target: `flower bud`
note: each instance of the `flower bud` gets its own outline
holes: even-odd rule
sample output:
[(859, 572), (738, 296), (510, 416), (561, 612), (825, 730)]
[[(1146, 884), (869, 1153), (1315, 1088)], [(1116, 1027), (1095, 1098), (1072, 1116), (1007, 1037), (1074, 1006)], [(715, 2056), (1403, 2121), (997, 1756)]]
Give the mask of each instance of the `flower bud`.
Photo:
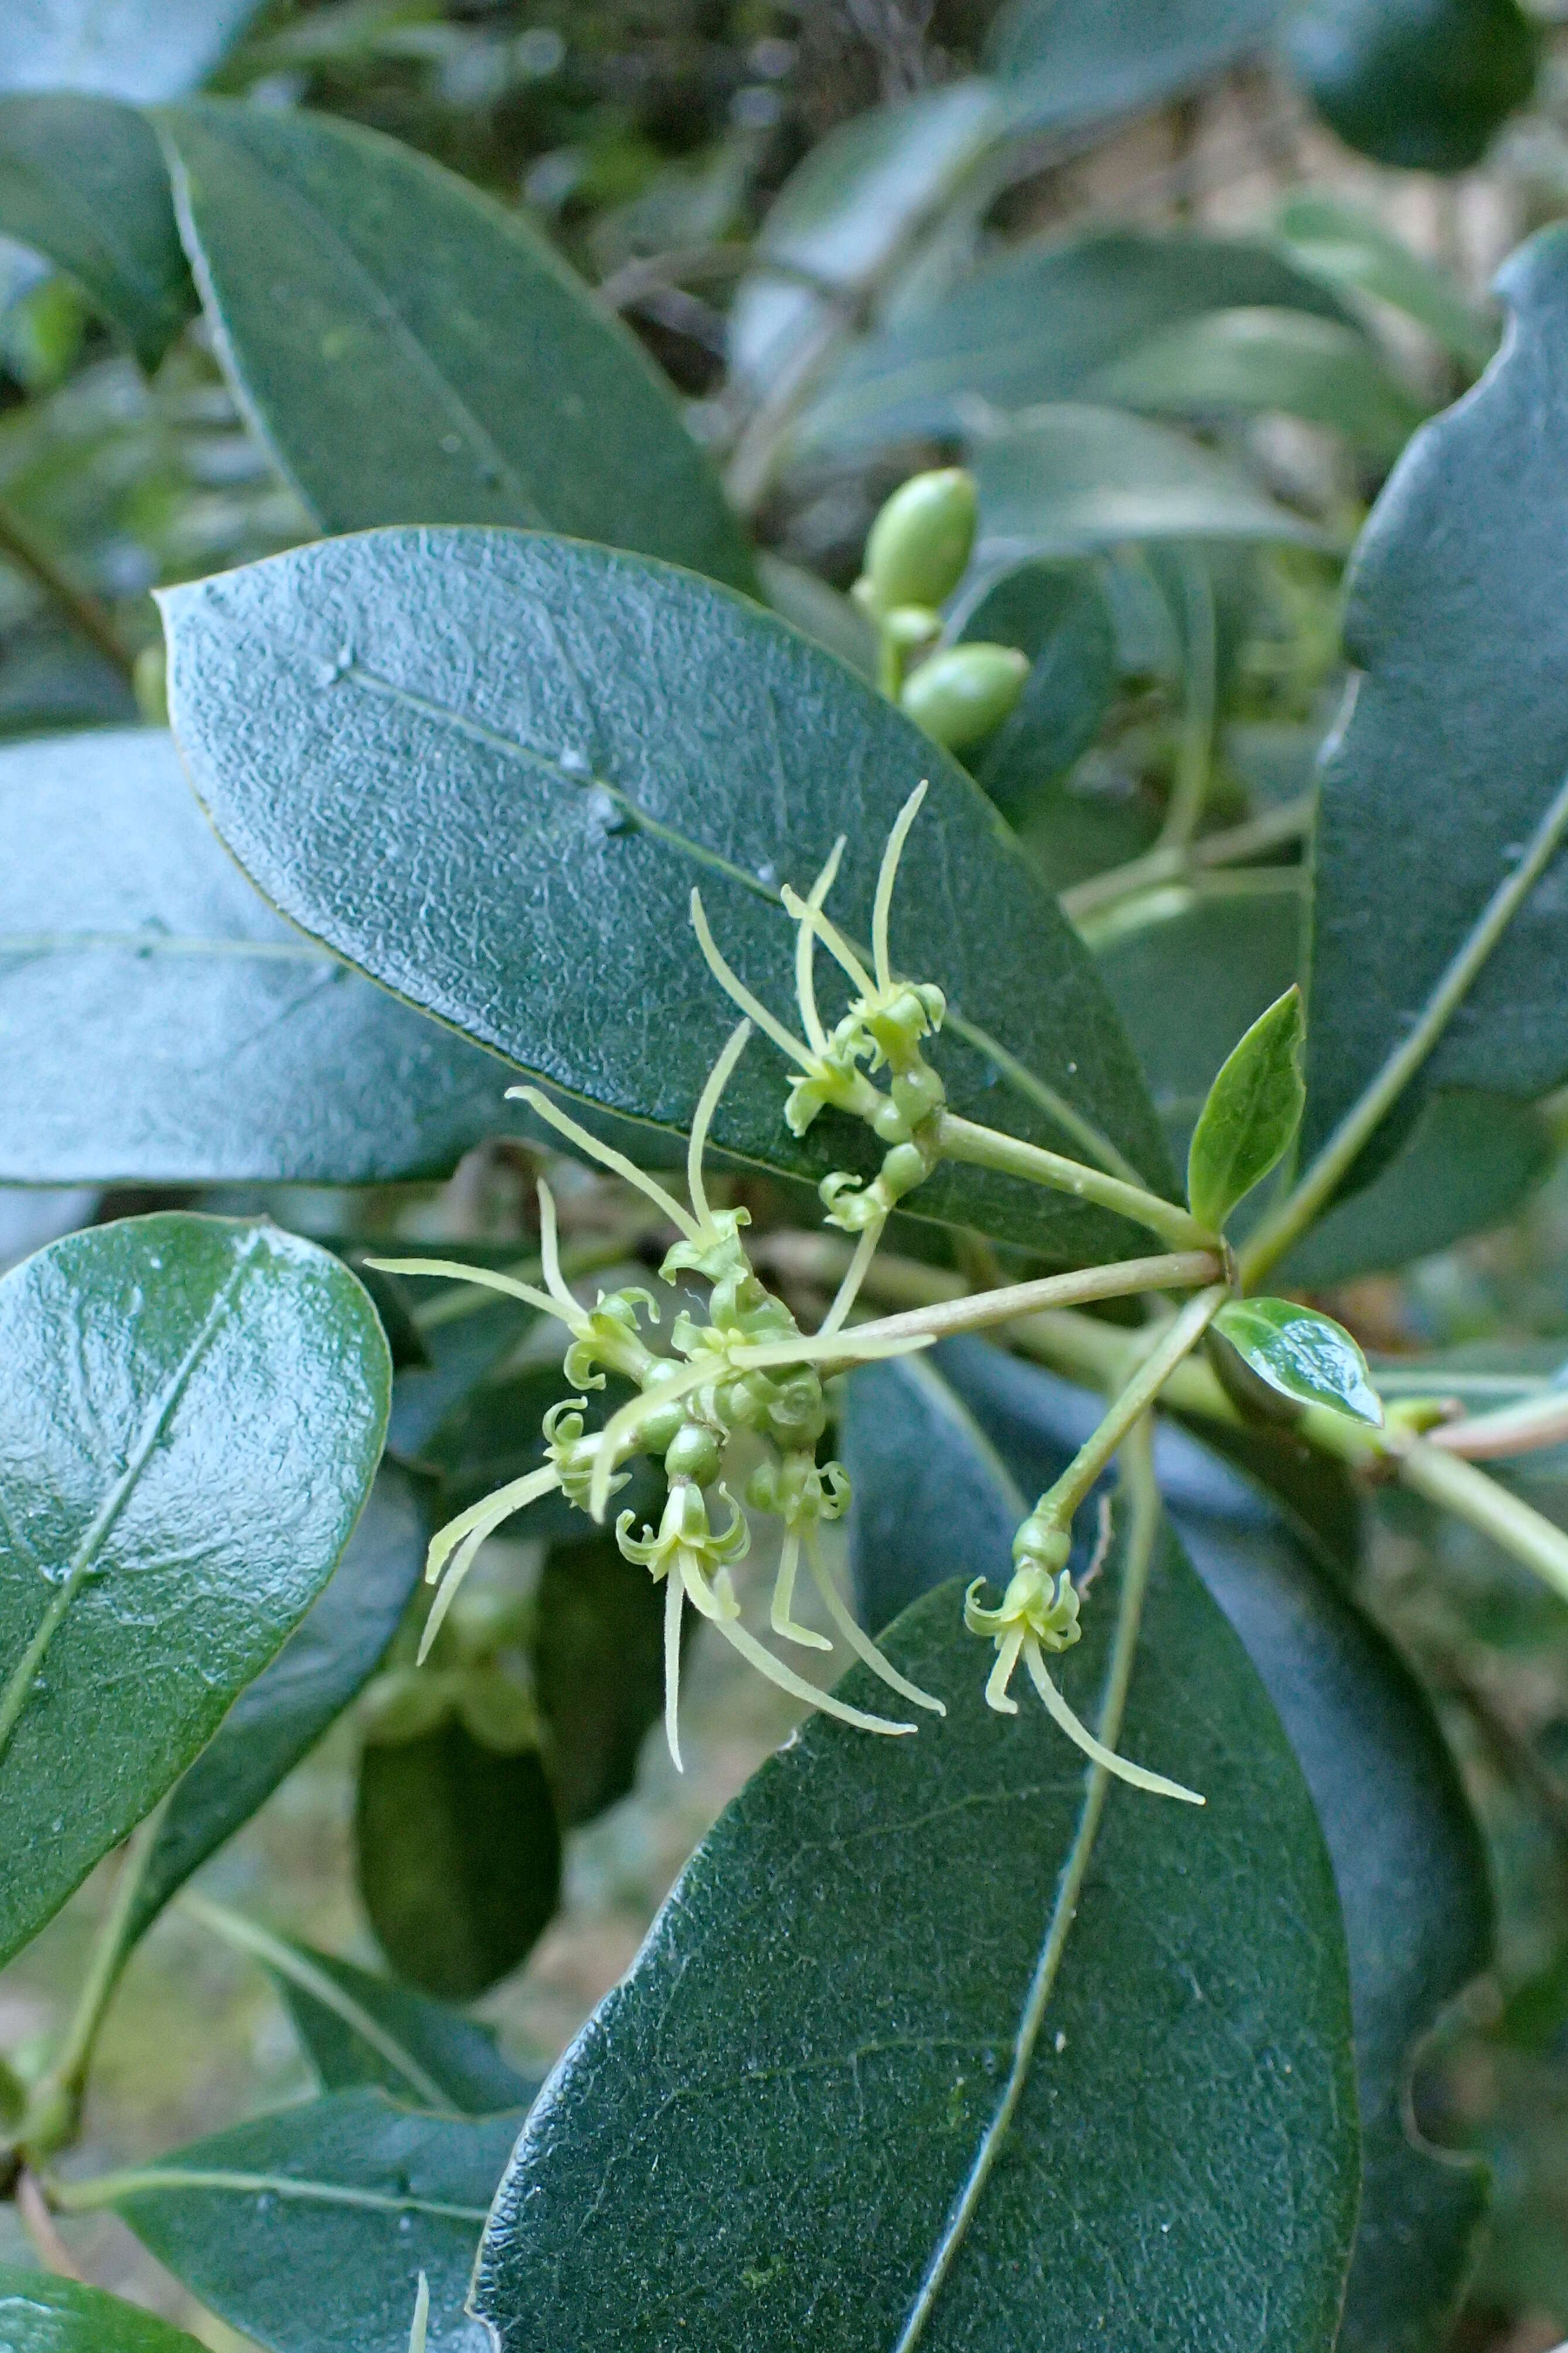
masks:
[(948, 648), (930, 658), (904, 684), (900, 698), (902, 709), (934, 739), (950, 750), (959, 751), (984, 741), (1006, 719), (1017, 703), (1029, 670), (1028, 658), (1016, 649), (998, 645), (973, 643)]
[(973, 478), (963, 469), (947, 469), (919, 474), (902, 485), (884, 505), (872, 526), (866, 544), (861, 602), (880, 618), (900, 607), (937, 607), (956, 587), (968, 564), (975, 533), (976, 496)]
[(665, 1472), (671, 1481), (689, 1481), (700, 1488), (710, 1483), (719, 1477), (723, 1451), (717, 1434), (700, 1422), (687, 1421), (678, 1432), (665, 1453)]

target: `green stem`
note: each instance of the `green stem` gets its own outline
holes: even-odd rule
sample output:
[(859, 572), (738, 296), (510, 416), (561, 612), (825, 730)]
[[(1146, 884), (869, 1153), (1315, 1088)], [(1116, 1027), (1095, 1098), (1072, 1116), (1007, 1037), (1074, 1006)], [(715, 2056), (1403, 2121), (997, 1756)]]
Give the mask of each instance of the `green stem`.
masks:
[(0, 502), (0, 553), (23, 570), (124, 679), (132, 680), (133, 665), (130, 655), (121, 643), (106, 611), (97, 598), (75, 586), (11, 508)]
[(937, 1119), (937, 1145), (944, 1158), (1011, 1175), (1110, 1209), (1146, 1227), (1175, 1250), (1213, 1250), (1216, 1240), (1189, 1212), (1141, 1187), (991, 1128), (945, 1112)]
[[(1079, 1825), (1062, 1873), (1046, 1934), (1018, 2021), (1008, 2077), (892, 2353), (915, 2353), (1011, 2131), (1024, 2092), (1085, 1884), (1111, 1778), (1105, 1766), (1091, 1765)], [(1122, 1475), (1131, 1507), (1116, 1624), (1097, 1733), (1103, 1746), (1114, 1750), (1121, 1726), (1161, 1513), (1161, 1503), (1152, 1471), (1152, 1434), (1146, 1422), (1127, 1445)]]
[(971, 1293), (954, 1299), (925, 1304), (854, 1327), (857, 1340), (895, 1338), (929, 1333), (939, 1337), (987, 1328), (1042, 1311), (1164, 1289), (1184, 1289), (1214, 1282), (1224, 1275), (1223, 1263), (1214, 1251), (1190, 1251), (1117, 1262), (1069, 1273)]
[(886, 698), (896, 704), (899, 701), (903, 681), (904, 665), (903, 651), (884, 625), (879, 628), (878, 682), (879, 690)]
[(1186, 702), (1170, 801), (1156, 847), (1185, 852), (1199, 827), (1207, 796), (1212, 765), (1217, 672), (1216, 628), (1213, 586), (1205, 567), (1187, 551), (1180, 557), (1187, 643), (1187, 681)]
[(44, 2075), (32, 2088), (15, 2140), (34, 2158), (49, 2156), (76, 2137), (86, 2082), (98, 2039), (134, 1941), (129, 1933), (146, 1869), (155, 1847), (166, 1804), (166, 1799), (137, 1827), (127, 1842), (110, 1903), (99, 1928), (86, 1977), (62, 2044)]
[(1190, 1353), (1229, 1293), (1226, 1285), (1220, 1283), (1196, 1294), (1161, 1333), (1111, 1403), (1104, 1418), (1050, 1490), (1041, 1497), (1033, 1515), (1064, 1528), (1139, 1419), (1153, 1403), (1171, 1375)]
[(1184, 879), (1190, 871), (1242, 862), (1300, 839), (1311, 819), (1311, 796), (1302, 796), (1297, 800), (1264, 813), (1236, 827), (1209, 834), (1194, 843), (1157, 846), (1136, 859), (1089, 879), (1061, 893), (1060, 906), (1075, 924), (1107, 907), (1148, 890)]
[(1561, 1599), (1568, 1599), (1568, 1535), (1468, 1461), (1417, 1439), (1402, 1448), (1397, 1455), (1400, 1482), (1488, 1536), (1531, 1570)]
[(1493, 893), (1478, 922), (1447, 966), (1414, 1028), (1328, 1139), (1289, 1196), (1257, 1232), (1240, 1256), (1241, 1275), (1248, 1287), (1268, 1271), (1331, 1199), (1342, 1179), (1407, 1083), (1428, 1057), (1489, 955), (1557, 849), (1568, 827), (1568, 780), (1563, 779), (1513, 871)]

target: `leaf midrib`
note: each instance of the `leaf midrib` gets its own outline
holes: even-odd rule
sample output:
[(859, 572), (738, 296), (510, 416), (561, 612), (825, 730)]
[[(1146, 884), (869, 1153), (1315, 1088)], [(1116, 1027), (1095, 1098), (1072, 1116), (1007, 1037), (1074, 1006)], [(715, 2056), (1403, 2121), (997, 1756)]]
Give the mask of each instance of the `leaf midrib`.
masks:
[(0, 957), (122, 951), (144, 959), (148, 955), (205, 955), (330, 964), (339, 962), (325, 946), (307, 941), (258, 941), (132, 930), (124, 932), (102, 931), (0, 935)]
[(153, 1400), (123, 1471), (108, 1492), (83, 1535), (32, 1639), (0, 1694), (0, 1766), (52, 1641), (142, 1476), (196, 1366), (226, 1319), (228, 1307), (257, 1255), (263, 1237), (255, 1231), (247, 1240), (184, 1355)]

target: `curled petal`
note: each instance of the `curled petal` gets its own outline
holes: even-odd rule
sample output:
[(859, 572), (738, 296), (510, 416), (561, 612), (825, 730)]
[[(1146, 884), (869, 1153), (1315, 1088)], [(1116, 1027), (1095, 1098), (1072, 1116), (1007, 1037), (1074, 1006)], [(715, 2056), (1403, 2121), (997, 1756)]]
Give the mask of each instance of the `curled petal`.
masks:
[(1007, 1687), (1025, 1643), (1025, 1632), (1020, 1627), (1015, 1627), (998, 1639), (997, 1656), (985, 1687), (984, 1696), (987, 1705), (996, 1712), (1016, 1715), (1018, 1704), (1009, 1695)]

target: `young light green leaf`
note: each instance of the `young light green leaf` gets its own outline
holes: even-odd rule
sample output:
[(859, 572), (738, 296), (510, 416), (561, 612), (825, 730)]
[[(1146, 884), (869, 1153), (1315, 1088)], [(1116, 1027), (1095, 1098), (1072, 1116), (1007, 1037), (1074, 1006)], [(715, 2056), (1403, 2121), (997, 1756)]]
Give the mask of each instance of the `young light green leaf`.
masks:
[[(1302, 1154), (1310, 1162), (1383, 1069), (1416, 1034), (1430, 1049), (1354, 1166), (1352, 1181), (1365, 1183), (1407, 1134), (1430, 1092), (1461, 1086), (1530, 1098), (1557, 1085), (1568, 1071), (1568, 1003), (1555, 839), (1567, 826), (1568, 723), (1551, 681), (1568, 661), (1568, 607), (1552, 592), (1568, 521), (1568, 447), (1559, 425), (1568, 396), (1568, 229), (1545, 229), (1510, 259), (1498, 281), (1514, 311), (1513, 332), (1475, 391), (1418, 433), (1394, 470), (1363, 534), (1352, 566), (1344, 622), (1348, 649), (1363, 673), (1345, 723), (1326, 755), (1314, 849), (1315, 897)], [(1486, 930), (1489, 912), (1521, 871), (1527, 849), (1550, 866), (1496, 937)], [(1482, 956), (1457, 999), (1444, 989), (1458, 958)]]
[[(689, 923), (689, 892), (699, 884), (716, 938), (744, 982), (781, 1012), (794, 1001), (795, 930), (778, 896), (784, 881), (805, 890), (844, 831), (849, 832), (831, 912), (849, 935), (869, 939), (877, 873), (889, 831), (916, 783), (931, 788), (904, 850), (891, 915), (894, 961), (943, 987), (949, 1010), (935, 1050), (954, 1110), (1166, 1184), (1159, 1126), (1086, 952), (972, 780), (902, 714), (830, 657), (753, 605), (689, 574), (541, 534), (427, 530), (384, 532), (308, 548), (167, 595), (173, 711), (199, 793), (224, 839), (277, 906), (395, 991), (574, 1094), (660, 1127), (684, 1128), (731, 1027), (732, 1008), (711, 977)], [(1144, 1245), (1132, 1227), (1009, 1179), (940, 1171), (910, 1206), (1026, 1241), (1047, 1256), (1110, 1255)], [(773, 1044), (758, 1039), (737, 1071), (714, 1124), (719, 1146), (798, 1176), (877, 1164), (868, 1138), (833, 1113), (795, 1140), (781, 1118), (786, 1066)], [(640, 1008), (666, 1008), (651, 1055)], [(443, 890), (428, 887), (433, 839), (442, 841)]]
[(973, 272), (940, 299), (913, 309), (851, 348), (795, 428), (797, 446), (837, 450), (966, 430), (979, 403), (1005, 413), (1078, 397), (1090, 379), (1161, 330), (1239, 305), (1268, 305), (1346, 323), (1344, 306), (1324, 284), (1262, 241), (1193, 235), (1157, 236), (1124, 228), (1097, 228), (1072, 237), (1026, 245)]
[(543, 1764), (536, 1748), (504, 1754), (479, 1740), (456, 1715), (409, 1740), (368, 1740), (361, 1757), (355, 1823), (358, 1883), (373, 1928), (396, 1974), (428, 1994), (448, 2000), (472, 2000), (520, 1966), (554, 1914), (559, 1900), (562, 1861), (560, 1833)]
[(1215, 1316), (1213, 1328), (1234, 1348), (1248, 1369), (1272, 1391), (1298, 1404), (1324, 1407), (1375, 1427), (1383, 1422), (1383, 1409), (1359, 1344), (1341, 1325), (1319, 1311), (1285, 1300), (1266, 1297), (1228, 1302)]
[(202, 100), (161, 113), (183, 236), (238, 398), (326, 533), (387, 523), (485, 522), (544, 528), (645, 551), (749, 588), (752, 560), (709, 461), (687, 432), (667, 387), (627, 331), (601, 311), (566, 265), (513, 213), (427, 158), (356, 124), (311, 114)]
[[(1156, 1472), (1175, 1527), (1210, 1595), (1224, 1610), (1274, 1703), (1309, 1785), (1331, 1857), (1349, 1948), (1361, 2122), (1362, 2193), (1340, 2345), (1349, 2353), (1434, 2353), (1446, 2337), (1488, 2203), (1485, 2168), (1411, 2143), (1404, 2121), (1411, 2052), (1447, 2005), (1489, 1963), (1493, 1923), (1480, 1841), (1446, 1743), (1422, 1687), (1379, 1630), (1349, 1601), (1339, 1552), (1327, 1556), (1295, 1508), (1277, 1509), (1183, 1431), (1165, 1425), (1155, 1440)], [(856, 1489), (852, 1527), (857, 1580), (872, 1624), (953, 1573), (976, 1574), (1009, 1543), (1018, 1497), (1052, 1484), (1100, 1417), (1103, 1401), (976, 1339), (957, 1339), (921, 1358), (856, 1373), (839, 1441)]]
[(1091, 379), (1085, 390), (1093, 397), (1153, 415), (1202, 417), (1231, 411), (1246, 414), (1278, 411), (1334, 430), (1375, 459), (1391, 460), (1427, 413), (1427, 407), (1389, 371), (1361, 332), (1339, 322), (1289, 310), (1253, 307), (1220, 310), (1161, 329)]
[(0, 1355), (9, 1368), (0, 1411), (0, 1960), (8, 1957), (47, 1919), (100, 1856), (129, 1833), (210, 1738), (239, 1692), (261, 1672), (327, 1580), (367, 1496), (385, 1427), (391, 1378), (384, 1340), (362, 1285), (330, 1254), (275, 1228), (173, 1213), (95, 1229), (52, 1244), (0, 1282)]
[[(917, 2341), (910, 2313), (941, 2251), (947, 2267), (920, 2325), (920, 2347), (990, 2353), (1039, 2340), (1042, 2280), (1049, 2280), (1049, 2344), (1142, 2353), (1181, 2339), (1195, 2279), (1203, 2281), (1205, 2341), (1279, 2353), (1331, 2339), (1353, 2227), (1358, 2169), (1347, 1983), (1333, 1882), (1304, 1783), (1246, 1655), (1167, 1535), (1159, 1544), (1121, 1746), (1189, 1778), (1209, 1799), (1201, 1815), (1113, 1786), (1102, 1817), (1079, 1759), (1037, 1704), (999, 1720), (983, 1703), (985, 1660), (958, 1634), (962, 1586), (952, 1581), (905, 1613), (884, 1641), (889, 1657), (946, 1700), (948, 1716), (908, 1742), (868, 1744), (837, 1724), (813, 1719), (752, 1781), (696, 1853), (628, 1978), (595, 2014), (534, 2110), (499, 2193), (479, 2259), (474, 2303), (507, 2353), (561, 2344), (586, 2353), (689, 2339), (710, 2352), (882, 2353)], [(1095, 1588), (1084, 1641), (1057, 1663), (1073, 1705), (1095, 1720), (1112, 1649), (1120, 1571), (1114, 1561)], [(1015, 2050), (1026, 2001), (1042, 1968), (1049, 1994), (1033, 2053)], [(868, 1703), (873, 1680), (859, 1669), (840, 1689)], [(1262, 2151), (1288, 2152), (1289, 2190)], [(982, 2150), (1002, 2155), (980, 2186)]]
[(1312, 0), (1292, 16), (1286, 42), (1290, 61), (1320, 112), (1345, 143), (1391, 166), (1452, 174), (1476, 165), (1508, 114), (1527, 102), (1533, 86), (1542, 48), (1541, 27), (1512, 0)]
[(419, 1482), (395, 1464), (383, 1463), (362, 1515), (328, 1584), (275, 1660), (241, 1695), (207, 1746), (176, 1785), (158, 1826), (124, 1932), (127, 1950), (185, 1880), (250, 1817), (328, 1729), (375, 1671), (392, 1639), (421, 1573), (432, 1520)]
[(195, 807), (171, 737), (139, 728), (53, 736), (0, 750), (0, 1179), (28, 1184), (109, 1180), (200, 1183), (268, 1178), (351, 1185), (449, 1172), (474, 1142), (517, 1126), (501, 1065), (349, 972), (279, 919), (245, 881)]
[(142, 105), (175, 97), (198, 84), (212, 71), (257, 11), (258, 0), (8, 0), (0, 19), (0, 89), (89, 91)]
[(1300, 990), (1294, 983), (1249, 1028), (1229, 1055), (1213, 1082), (1191, 1138), (1187, 1172), (1188, 1204), (1201, 1222), (1217, 1234), (1239, 1201), (1275, 1167), (1290, 1145), (1300, 1119), (1304, 1098), (1300, 1062), (1304, 1029)]
[(47, 94), (0, 96), (0, 232), (38, 251), (72, 276), (110, 324), (122, 334), (145, 368), (153, 368), (196, 305), (174, 219), (166, 171), (155, 135), (141, 113), (112, 100), (56, 91)]
[(105, 2292), (49, 2273), (0, 2265), (0, 2347), (4, 2353), (203, 2353), (197, 2340), (151, 2314)]
[(330, 2094), (187, 2147), (147, 2167), (78, 2186), (75, 2203), (114, 2208), (154, 2254), (220, 2318), (275, 2353), (407, 2353), (409, 2321), (421, 2269), (431, 2285), (430, 2345), (438, 2353), (466, 2353), (474, 2334), (463, 2313), (475, 2243), (521, 2120), (516, 2115), (475, 2120), (410, 2112), (369, 2089)]
[(1094, 553), (1131, 541), (1214, 538), (1325, 543), (1325, 534), (1277, 503), (1237, 468), (1164, 427), (1113, 408), (1064, 403), (1020, 414), (1014, 428), (985, 443), (974, 460), (982, 503), (982, 538), (976, 560), (984, 569), (1033, 554), (1062, 556)]

